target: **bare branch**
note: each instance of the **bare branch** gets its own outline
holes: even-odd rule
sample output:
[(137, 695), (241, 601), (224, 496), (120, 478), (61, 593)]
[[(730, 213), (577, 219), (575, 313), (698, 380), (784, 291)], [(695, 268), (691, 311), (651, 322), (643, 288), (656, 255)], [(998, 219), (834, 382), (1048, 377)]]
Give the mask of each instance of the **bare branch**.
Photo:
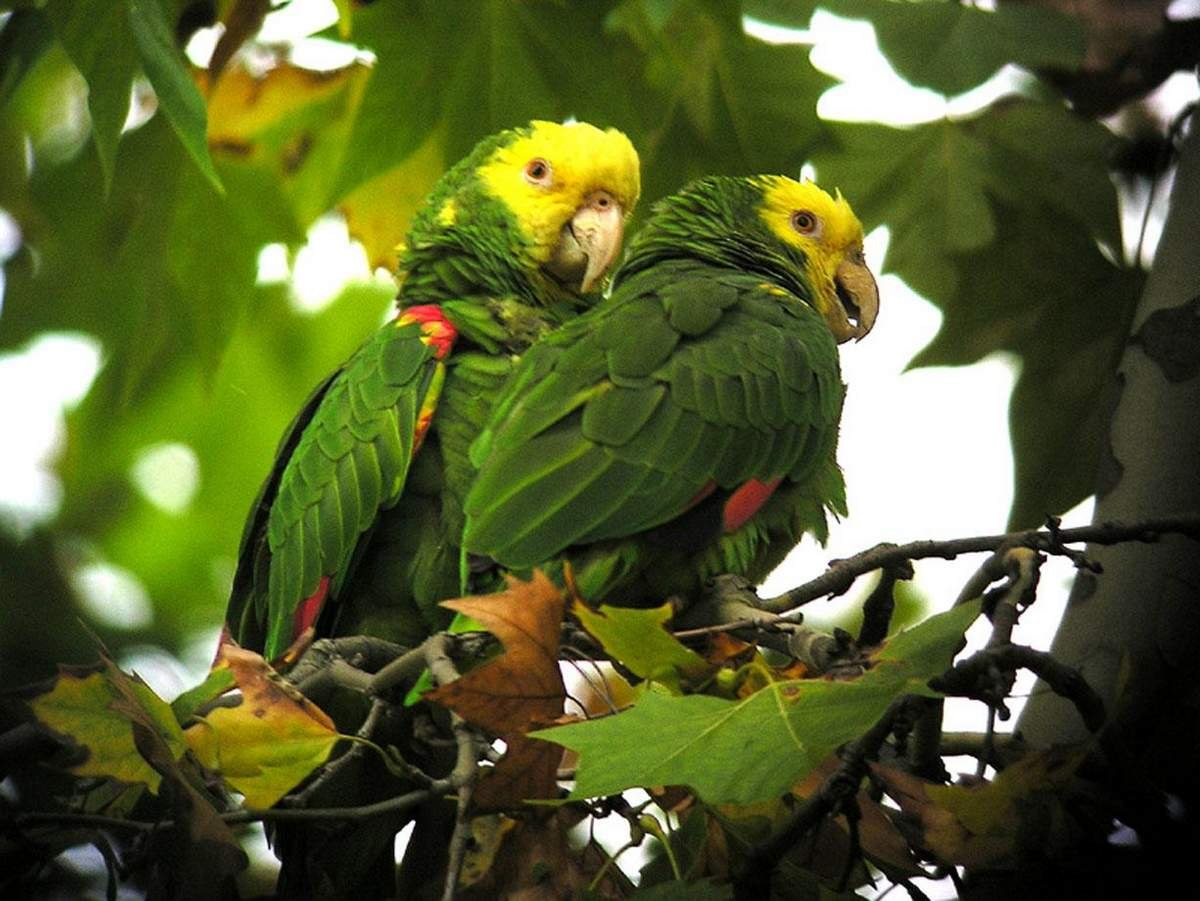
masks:
[(871, 646), (879, 644), (887, 637), (895, 607), (894, 589), (897, 581), (906, 581), (913, 578), (914, 573), (911, 561), (905, 560), (884, 567), (878, 584), (863, 604), (863, 620), (858, 639), (859, 646)]
[[(453, 784), (458, 793), (456, 819), (448, 854), (448, 864), (442, 898), (446, 901), (451, 901), (456, 893), (460, 873), (470, 835), (470, 819), (468, 813), (473, 788), (479, 773), (480, 743), (468, 723), (459, 714), (450, 710), (451, 723), (457, 748), (457, 756), (454, 768), (447, 780)], [(445, 685), (458, 679), (460, 675), (449, 653), (452, 637), (444, 633), (437, 633), (422, 645), (425, 664), (438, 685)]]
[(1090, 732), (1096, 732), (1103, 726), (1106, 715), (1103, 701), (1077, 670), (1063, 664), (1047, 653), (1019, 645), (1009, 644), (997, 647), (989, 647), (956, 664), (944, 674), (930, 681), (930, 688), (948, 695), (969, 697), (992, 702), (996, 696), (997, 686), (987, 679), (991, 670), (1009, 671), (1020, 668), (1028, 669), (1044, 681), (1056, 693), (1073, 702)]
[(953, 559), (961, 554), (995, 551), (1003, 547), (1025, 547), (1075, 559), (1079, 555), (1065, 544), (1085, 542), (1107, 545), (1132, 541), (1154, 542), (1163, 534), (1180, 534), (1200, 540), (1200, 513), (1147, 520), (1130, 524), (1110, 522), (1069, 529), (1037, 529), (1001, 534), (944, 540), (922, 540), (902, 545), (881, 544), (848, 558), (833, 561), (824, 574), (776, 597), (764, 600), (761, 607), (768, 612), (785, 613), (821, 597), (841, 595), (847, 591), (858, 577), (880, 568), (912, 560), (932, 558)]
[(911, 706), (924, 699), (911, 695), (905, 695), (895, 698), (885, 712), (867, 732), (844, 748), (840, 765), (823, 783), (819, 789), (790, 814), (781, 827), (749, 854), (734, 882), (735, 898), (758, 898), (767, 897), (771, 872), (786, 853), (799, 841), (827, 817), (852, 802), (866, 773), (869, 760), (876, 758), (882, 746), (899, 722), (913, 717)]

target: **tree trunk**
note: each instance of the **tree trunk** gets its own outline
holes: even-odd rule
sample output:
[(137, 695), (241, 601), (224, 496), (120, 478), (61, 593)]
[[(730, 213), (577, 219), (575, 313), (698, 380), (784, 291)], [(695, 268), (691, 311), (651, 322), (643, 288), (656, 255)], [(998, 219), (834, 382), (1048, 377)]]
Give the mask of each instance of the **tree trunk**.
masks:
[[(1200, 726), (1200, 543), (1173, 535), (1155, 543), (1088, 548), (1089, 556), (1103, 565), (1102, 575), (1079, 574), (1051, 650), (1061, 661), (1079, 668), (1089, 683), (1102, 695), (1123, 736), (1144, 765), (1165, 768), (1153, 770), (1161, 786), (1173, 790), (1196, 786), (1194, 752)], [(1094, 523), (1200, 511), (1200, 130), (1195, 117), (1183, 143), (1165, 227), (1115, 380), (1110, 449), (1098, 475)], [(1071, 703), (1053, 695), (1039, 682), (1017, 725), (1031, 743), (1041, 746), (1082, 740), (1087, 734)]]

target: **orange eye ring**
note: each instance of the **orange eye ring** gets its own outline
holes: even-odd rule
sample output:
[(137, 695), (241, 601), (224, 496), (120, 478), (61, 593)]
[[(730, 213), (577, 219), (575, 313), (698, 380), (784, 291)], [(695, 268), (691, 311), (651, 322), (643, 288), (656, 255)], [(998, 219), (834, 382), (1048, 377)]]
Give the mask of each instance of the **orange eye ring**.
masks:
[(542, 187), (550, 186), (553, 178), (552, 166), (544, 158), (534, 158), (527, 163), (524, 169), (523, 176), (528, 183)]
[(793, 229), (800, 234), (810, 236), (818, 232), (820, 228), (820, 222), (816, 215), (809, 211), (805, 210), (800, 210), (792, 213), (790, 221)]

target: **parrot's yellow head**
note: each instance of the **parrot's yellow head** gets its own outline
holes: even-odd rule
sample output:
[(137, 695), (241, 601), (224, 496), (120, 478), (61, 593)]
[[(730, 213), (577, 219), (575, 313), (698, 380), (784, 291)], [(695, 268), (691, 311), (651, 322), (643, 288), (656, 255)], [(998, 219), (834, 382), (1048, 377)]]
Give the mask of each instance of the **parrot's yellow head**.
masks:
[(567, 286), (585, 294), (592, 289), (615, 262), (620, 250), (625, 222), (640, 194), (639, 156), (625, 134), (615, 129), (602, 130), (586, 122), (560, 123), (535, 121), (514, 140), (496, 148), (478, 171), (484, 189), (511, 210), (533, 261)]
[(631, 143), (622, 132), (579, 122), (565, 124), (536, 121), (486, 137), (440, 179), (424, 206), (417, 212), (401, 250), (400, 264), (406, 300), (458, 295), (517, 296), (534, 303), (571, 302), (598, 288), (620, 253), (626, 221), (640, 194), (639, 159)]
[(701, 259), (732, 269), (761, 275), (776, 294), (798, 298), (821, 315), (837, 342), (862, 338), (872, 329), (878, 312), (879, 298), (876, 283), (864, 260), (862, 225), (840, 193), (834, 198), (811, 182), (800, 182), (781, 176), (763, 175), (742, 177), (712, 176), (691, 182), (675, 194), (660, 201), (632, 243), (628, 257), (616, 277), (617, 283), (661, 260), (673, 258)]
[(764, 176), (759, 180), (763, 199), (758, 214), (776, 238), (803, 255), (805, 274), (813, 292), (814, 304), (825, 319), (838, 342), (864, 337), (873, 327), (878, 312), (879, 298), (876, 282), (865, 262), (862, 225), (839, 191), (833, 197), (810, 181), (801, 182), (782, 176)]

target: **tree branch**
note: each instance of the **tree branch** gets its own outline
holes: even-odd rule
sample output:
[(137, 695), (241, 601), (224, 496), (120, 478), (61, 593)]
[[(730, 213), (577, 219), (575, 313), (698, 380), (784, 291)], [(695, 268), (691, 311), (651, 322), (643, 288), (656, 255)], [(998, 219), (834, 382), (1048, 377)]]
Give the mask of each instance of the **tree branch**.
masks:
[(1074, 559), (1077, 552), (1065, 547), (1069, 543), (1115, 544), (1132, 541), (1155, 542), (1162, 534), (1179, 534), (1200, 540), (1200, 512), (1186, 515), (1153, 519), (1131, 523), (1109, 522), (1069, 529), (1037, 529), (1001, 534), (944, 540), (921, 540), (902, 545), (881, 544), (848, 558), (833, 561), (824, 574), (787, 592), (761, 602), (762, 609), (770, 612), (786, 613), (823, 596), (837, 596), (846, 592), (858, 577), (874, 570), (912, 560), (931, 558), (953, 559), (961, 554), (994, 551), (1003, 547), (1024, 547)]
[[(470, 838), (470, 820), (468, 813), (472, 793), (479, 771), (480, 743), (470, 725), (458, 714), (451, 709), (450, 717), (457, 749), (456, 764), (446, 780), (454, 784), (458, 794), (455, 824), (448, 852), (447, 872), (442, 897), (444, 901), (451, 901), (455, 895), (467, 845)], [(458, 680), (460, 674), (449, 654), (453, 638), (445, 633), (437, 633), (423, 644), (425, 663), (438, 686)]]
[(912, 716), (910, 706), (923, 699), (912, 695), (903, 695), (894, 699), (885, 712), (867, 732), (844, 748), (840, 765), (822, 784), (820, 788), (791, 813), (781, 827), (749, 854), (734, 881), (735, 899), (755, 899), (769, 896), (770, 873), (790, 849), (828, 816), (835, 813), (857, 795), (862, 780), (866, 775), (868, 761), (878, 756), (881, 747), (900, 721)]
[(1089, 731), (1096, 733), (1103, 725), (1106, 717), (1104, 703), (1077, 670), (1063, 664), (1047, 653), (1019, 645), (1008, 644), (996, 647), (989, 647), (954, 665), (949, 671), (929, 681), (930, 687), (946, 695), (969, 697), (992, 703), (998, 688), (987, 680), (992, 670), (1010, 671), (1019, 668), (1028, 669), (1049, 685), (1054, 692), (1073, 702)]
[(913, 579), (914, 571), (910, 560), (904, 560), (897, 563), (885, 566), (882, 571), (880, 581), (863, 604), (863, 620), (858, 639), (858, 645), (871, 646), (882, 643), (887, 637), (895, 607), (894, 589), (897, 582)]

